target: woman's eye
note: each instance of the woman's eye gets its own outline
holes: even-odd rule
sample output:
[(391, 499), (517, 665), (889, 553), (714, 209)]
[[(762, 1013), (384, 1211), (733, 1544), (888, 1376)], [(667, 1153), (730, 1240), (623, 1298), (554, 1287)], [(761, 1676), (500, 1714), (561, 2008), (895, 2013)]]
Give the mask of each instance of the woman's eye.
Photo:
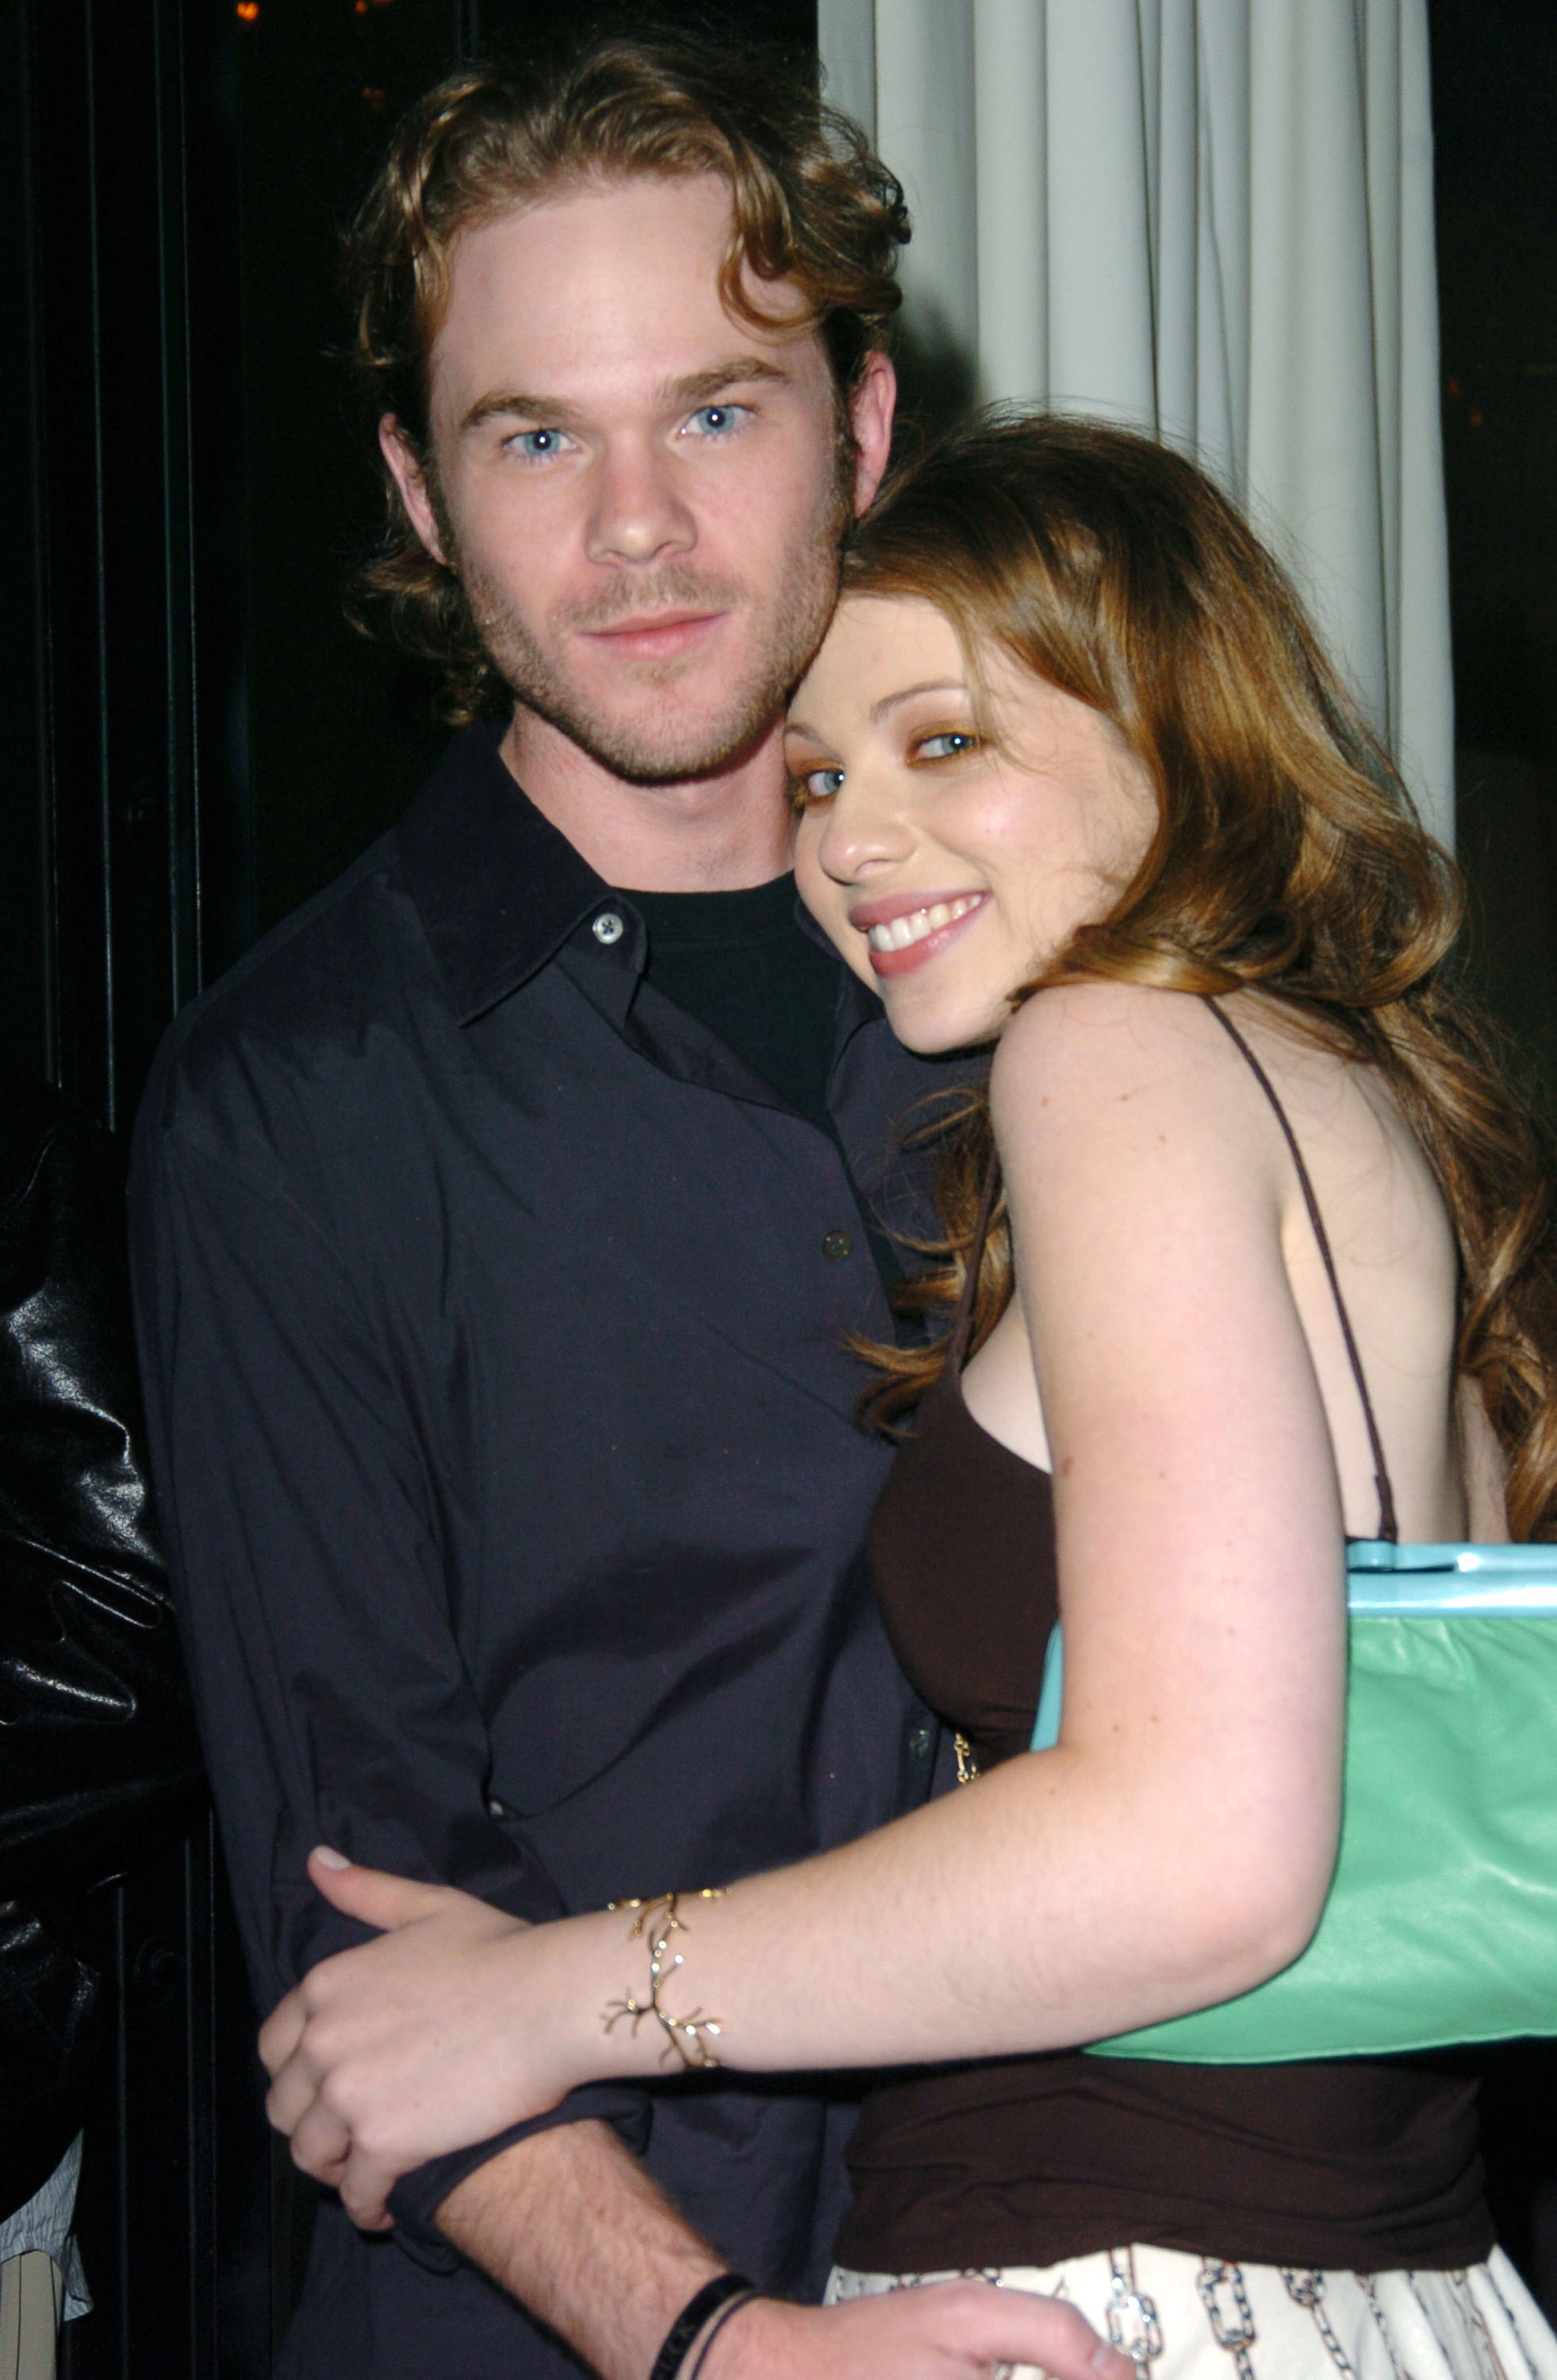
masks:
[(923, 738), (915, 746), (915, 757), (934, 760), (960, 756), (978, 748), (980, 738), (971, 732), (947, 731)]
[(844, 783), (845, 771), (839, 768), (820, 768), (802, 775), (792, 775), (791, 779), (791, 798), (797, 808), (805, 808), (835, 797)]

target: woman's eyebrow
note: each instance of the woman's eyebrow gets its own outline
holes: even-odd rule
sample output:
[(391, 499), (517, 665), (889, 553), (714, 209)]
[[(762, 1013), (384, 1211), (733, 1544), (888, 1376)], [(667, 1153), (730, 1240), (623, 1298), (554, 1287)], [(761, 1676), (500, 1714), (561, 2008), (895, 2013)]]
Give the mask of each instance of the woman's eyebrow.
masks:
[[(873, 722), (877, 722), (896, 707), (920, 695), (951, 692), (965, 695), (968, 691), (965, 682), (960, 679), (922, 682), (893, 692), (880, 698), (871, 709), (869, 716)], [(820, 746), (827, 740), (804, 720), (792, 716), (785, 722), (785, 736), (807, 738)]]
[(955, 680), (928, 681), (916, 684), (885, 696), (873, 705), (869, 715), (873, 722), (878, 722), (896, 707), (920, 695), (950, 692), (967, 694), (965, 681), (960, 678)]

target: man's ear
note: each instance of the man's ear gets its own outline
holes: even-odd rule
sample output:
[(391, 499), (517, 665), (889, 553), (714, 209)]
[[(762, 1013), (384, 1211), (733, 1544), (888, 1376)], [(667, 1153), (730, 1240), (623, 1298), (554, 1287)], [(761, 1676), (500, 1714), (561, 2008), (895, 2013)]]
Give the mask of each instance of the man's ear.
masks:
[(863, 514), (887, 470), (898, 389), (895, 369), (888, 356), (879, 348), (868, 355), (859, 381), (848, 403), (857, 460), (854, 494), (855, 515)]
[(388, 413), (380, 419), (378, 434), (380, 452), (393, 478), (406, 513), (420, 541), (436, 561), (448, 565), (420, 457), (394, 416)]

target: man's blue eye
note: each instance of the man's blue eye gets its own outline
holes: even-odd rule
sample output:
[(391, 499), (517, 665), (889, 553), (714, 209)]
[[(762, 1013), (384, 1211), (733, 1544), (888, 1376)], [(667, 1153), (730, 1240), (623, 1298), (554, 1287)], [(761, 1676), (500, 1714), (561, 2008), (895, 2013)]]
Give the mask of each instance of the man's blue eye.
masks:
[(558, 452), (562, 443), (562, 434), (553, 429), (539, 429), (517, 434), (512, 443), (528, 458), (538, 459)]
[(700, 408), (691, 417), (692, 424), (699, 428), (706, 434), (716, 435), (727, 432), (732, 429), (742, 408), (727, 405), (710, 405)]

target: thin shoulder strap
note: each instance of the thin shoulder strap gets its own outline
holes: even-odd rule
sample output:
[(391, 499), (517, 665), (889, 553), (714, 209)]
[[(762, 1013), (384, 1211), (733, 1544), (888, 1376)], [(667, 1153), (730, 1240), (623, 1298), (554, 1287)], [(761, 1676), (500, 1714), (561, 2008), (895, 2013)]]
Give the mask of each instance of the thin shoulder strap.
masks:
[(978, 1278), (1000, 1179), (999, 1157), (992, 1146), (973, 1232), (966, 1255), (964, 1278), (949, 1340), (947, 1365), (953, 1378), (959, 1378), (966, 1356), (972, 1330)]
[(1210, 995), (1202, 995), (1205, 1004), (1241, 1053), (1273, 1109), (1291, 1153), (1315, 1238), (1330, 1284), (1349, 1364), (1358, 1388), (1373, 1459), (1380, 1510), (1379, 1538), (1396, 1542), (1398, 1532), (1394, 1499), (1384, 1451), (1356, 1341), (1338, 1280), (1337, 1270), (1311, 1181), (1291, 1123), (1266, 1071), (1240, 1031)]

